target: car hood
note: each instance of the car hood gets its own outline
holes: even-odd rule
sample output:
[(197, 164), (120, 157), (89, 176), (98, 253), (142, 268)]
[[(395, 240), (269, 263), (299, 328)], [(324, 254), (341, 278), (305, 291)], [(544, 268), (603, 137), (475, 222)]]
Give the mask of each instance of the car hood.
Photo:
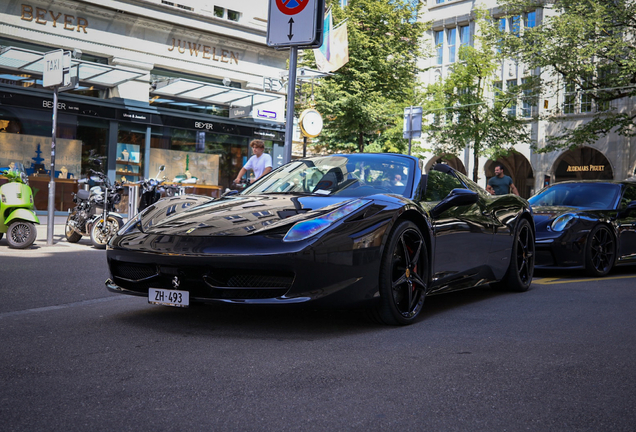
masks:
[(280, 229), (296, 222), (317, 216), (352, 200), (352, 198), (326, 197), (294, 195), (273, 195), (235, 196), (212, 200), (202, 200), (194, 201), (185, 197), (178, 199), (161, 200), (151, 209), (143, 215), (141, 222), (142, 231), (147, 234), (190, 236), (243, 236)]
[(561, 206), (532, 206), (534, 220), (537, 225), (541, 223), (555, 218), (562, 214), (569, 213), (577, 213), (581, 210), (575, 207)]

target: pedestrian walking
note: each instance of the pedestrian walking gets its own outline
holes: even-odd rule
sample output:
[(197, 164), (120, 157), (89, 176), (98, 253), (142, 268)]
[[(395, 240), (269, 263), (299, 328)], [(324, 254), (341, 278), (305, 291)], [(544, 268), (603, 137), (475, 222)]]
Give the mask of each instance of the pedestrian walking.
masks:
[(495, 171), (495, 176), (490, 178), (486, 187), (487, 191), (493, 195), (502, 195), (512, 193), (519, 196), (518, 190), (515, 186), (511, 177), (504, 174), (504, 168), (502, 164), (499, 163), (495, 165), (494, 173)]

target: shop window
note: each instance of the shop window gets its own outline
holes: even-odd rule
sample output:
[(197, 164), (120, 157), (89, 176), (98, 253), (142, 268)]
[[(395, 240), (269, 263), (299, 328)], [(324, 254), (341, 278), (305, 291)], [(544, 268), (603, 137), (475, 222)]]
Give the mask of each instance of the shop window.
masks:
[(145, 146), (146, 127), (142, 125), (123, 123), (119, 122), (119, 126), (117, 142), (116, 167), (116, 180), (123, 182), (134, 182), (143, 178), (144, 172), (144, 158), (143, 158)]
[(214, 16), (220, 18), (224, 18), (225, 14), (225, 9), (221, 7), (217, 6), (214, 6)]

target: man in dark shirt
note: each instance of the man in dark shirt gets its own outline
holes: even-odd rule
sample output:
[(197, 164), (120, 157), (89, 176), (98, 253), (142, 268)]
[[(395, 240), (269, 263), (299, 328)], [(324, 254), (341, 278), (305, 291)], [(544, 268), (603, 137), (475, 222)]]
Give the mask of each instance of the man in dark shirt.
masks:
[(502, 195), (512, 193), (519, 196), (517, 189), (513, 183), (512, 178), (504, 174), (504, 168), (502, 164), (499, 163), (495, 165), (494, 173), (495, 171), (495, 176), (490, 178), (488, 181), (487, 188), (486, 188), (488, 192), (494, 195)]

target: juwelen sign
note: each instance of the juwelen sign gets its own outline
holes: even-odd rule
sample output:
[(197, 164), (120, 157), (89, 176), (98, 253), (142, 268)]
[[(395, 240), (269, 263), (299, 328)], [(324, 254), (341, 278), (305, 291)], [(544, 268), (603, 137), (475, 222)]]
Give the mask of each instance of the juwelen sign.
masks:
[(320, 46), (322, 43), (322, 31), (324, 16), (324, 0), (269, 0), (269, 14), (267, 40), (268, 46), (275, 47), (308, 46)]

